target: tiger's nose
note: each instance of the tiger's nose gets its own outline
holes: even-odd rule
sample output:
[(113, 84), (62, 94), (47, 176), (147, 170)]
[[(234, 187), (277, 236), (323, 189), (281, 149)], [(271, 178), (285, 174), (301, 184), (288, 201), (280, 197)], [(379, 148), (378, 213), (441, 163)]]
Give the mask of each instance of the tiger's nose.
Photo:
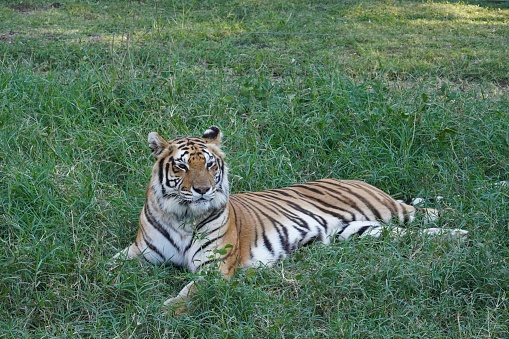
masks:
[(203, 195), (203, 194), (207, 193), (210, 188), (209, 186), (193, 186), (194, 191), (198, 193)]

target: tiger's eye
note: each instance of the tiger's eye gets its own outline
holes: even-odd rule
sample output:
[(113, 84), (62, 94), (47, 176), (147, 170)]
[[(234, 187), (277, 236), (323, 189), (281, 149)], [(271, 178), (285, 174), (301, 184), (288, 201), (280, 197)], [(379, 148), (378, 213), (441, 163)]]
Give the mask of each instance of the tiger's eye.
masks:
[(188, 171), (186, 170), (188, 169), (186, 165), (182, 163), (177, 163), (176, 166), (180, 169), (184, 171)]

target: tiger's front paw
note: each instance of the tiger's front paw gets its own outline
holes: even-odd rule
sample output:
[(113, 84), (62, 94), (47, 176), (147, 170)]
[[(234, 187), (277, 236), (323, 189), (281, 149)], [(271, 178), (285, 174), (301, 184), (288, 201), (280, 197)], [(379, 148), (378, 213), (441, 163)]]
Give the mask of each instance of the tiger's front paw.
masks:
[(128, 260), (130, 259), (128, 255), (129, 249), (129, 247), (128, 247), (116, 253), (111, 259), (112, 262), (115, 262), (119, 260)]
[(135, 243), (134, 243), (130, 245), (130, 246), (119, 252), (114, 255), (111, 260), (114, 262), (120, 260), (130, 260), (135, 258), (142, 254), (141, 253), (139, 249), (136, 245)]
[(107, 263), (108, 266), (110, 271), (114, 271), (115, 270), (125, 262), (125, 261), (133, 259), (140, 255), (141, 253), (135, 245), (136, 244), (132, 244), (132, 245), (115, 254)]

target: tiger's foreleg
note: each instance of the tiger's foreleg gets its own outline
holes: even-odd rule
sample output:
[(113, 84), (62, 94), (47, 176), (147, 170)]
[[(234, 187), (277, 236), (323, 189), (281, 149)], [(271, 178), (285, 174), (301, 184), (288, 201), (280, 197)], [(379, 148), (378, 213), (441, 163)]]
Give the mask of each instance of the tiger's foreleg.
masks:
[[(187, 306), (191, 299), (192, 294), (197, 290), (196, 281), (191, 281), (179, 292), (177, 296), (168, 299), (164, 302), (164, 306), (169, 308), (168, 309), (172, 312), (176, 314), (183, 314), (187, 312)], [(142, 254), (135, 242), (128, 247), (117, 253), (112, 257), (112, 262), (116, 262), (119, 260), (130, 260), (134, 259)], [(201, 280), (203, 279), (199, 277), (197, 281)]]
[[(168, 308), (168, 310), (176, 314), (182, 314), (187, 313), (189, 303), (191, 302), (192, 296), (197, 290), (197, 286), (200, 282), (204, 280), (204, 276), (200, 276), (195, 280), (194, 280), (189, 283), (180, 291), (176, 297), (169, 298), (164, 302), (164, 306)], [(236, 257), (231, 255), (229, 260), (227, 259), (221, 262), (220, 266), (219, 264), (221, 274), (223, 278), (228, 279), (232, 276), (235, 271), (235, 269), (238, 265), (238, 261), (234, 258)]]
[[(418, 231), (420, 235), (421, 234), (435, 236), (449, 236), (461, 240), (465, 240), (468, 238), (469, 232), (465, 230), (460, 229), (440, 228), (429, 228)], [(418, 212), (423, 213), (423, 224), (426, 225), (437, 220), (440, 215), (440, 211), (432, 208), (417, 208)], [(421, 202), (423, 199), (418, 198), (413, 201), (415, 205)]]

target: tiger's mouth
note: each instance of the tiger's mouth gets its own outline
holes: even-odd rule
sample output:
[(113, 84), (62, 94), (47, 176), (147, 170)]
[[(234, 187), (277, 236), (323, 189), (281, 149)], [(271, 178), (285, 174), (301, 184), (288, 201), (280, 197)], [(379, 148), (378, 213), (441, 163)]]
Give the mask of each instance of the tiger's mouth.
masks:
[(190, 199), (188, 198), (182, 198), (180, 201), (182, 204), (192, 206), (202, 206), (210, 203), (213, 199), (213, 197), (194, 197)]
[(201, 204), (208, 203), (213, 199), (209, 199), (207, 198), (202, 197), (196, 200), (191, 201), (192, 204)]

